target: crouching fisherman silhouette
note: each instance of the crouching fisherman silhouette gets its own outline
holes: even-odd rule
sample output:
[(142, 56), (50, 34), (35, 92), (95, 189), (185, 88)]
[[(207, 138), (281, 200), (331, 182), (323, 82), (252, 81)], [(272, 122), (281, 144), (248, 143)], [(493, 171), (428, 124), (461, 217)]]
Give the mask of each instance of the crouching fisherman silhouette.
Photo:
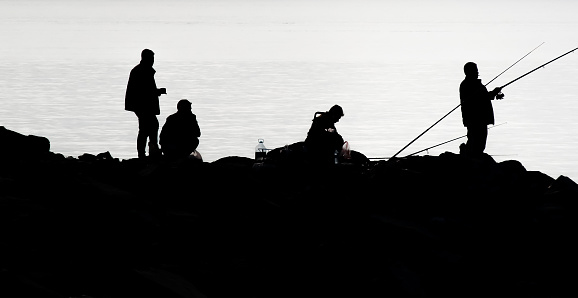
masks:
[(310, 160), (315, 163), (328, 164), (334, 163), (336, 157), (335, 154), (340, 154), (345, 143), (342, 137), (336, 130), (335, 125), (344, 115), (343, 110), (339, 105), (334, 105), (328, 112), (316, 112), (314, 116), (312, 124), (305, 141), (305, 147)]
[(196, 151), (199, 144), (199, 137), (201, 136), (201, 132), (195, 114), (192, 113), (191, 102), (185, 99), (178, 101), (177, 108), (177, 112), (167, 117), (166, 121), (161, 131), (160, 140), (161, 149), (166, 158), (174, 160), (188, 157), (193, 153), (195, 153), (197, 158), (201, 158)]
[(489, 92), (478, 77), (478, 69), (476, 63), (469, 62), (464, 65), (465, 78), (459, 87), (463, 124), (467, 129), (467, 144), (460, 144), (460, 153), (474, 157), (482, 155), (485, 150), (488, 132), (487, 125), (494, 124), (494, 114), (491, 101), (495, 98), (502, 99), (503, 95), (499, 87)]
[(319, 166), (324, 166), (339, 163), (358, 166), (364, 166), (369, 164), (369, 159), (361, 153), (350, 149), (349, 145), (337, 131), (334, 125), (344, 116), (343, 109), (338, 105), (334, 105), (328, 112), (315, 112), (313, 120), (305, 141), (302, 141), (271, 150), (267, 155), (266, 160), (269, 162), (289, 166), (308, 164)]

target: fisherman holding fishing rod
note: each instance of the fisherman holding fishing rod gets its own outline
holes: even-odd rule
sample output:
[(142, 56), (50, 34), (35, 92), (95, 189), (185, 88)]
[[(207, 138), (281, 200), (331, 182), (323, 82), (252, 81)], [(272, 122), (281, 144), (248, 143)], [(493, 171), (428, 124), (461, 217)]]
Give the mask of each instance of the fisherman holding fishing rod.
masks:
[(481, 83), (481, 79), (478, 79), (479, 74), (477, 66), (474, 62), (469, 62), (464, 65), (465, 78), (460, 85), (459, 91), (463, 124), (467, 129), (467, 143), (460, 144), (460, 154), (474, 157), (482, 154), (486, 146), (488, 132), (487, 125), (494, 124), (494, 114), (491, 100), (495, 99), (502, 99), (501, 87), (497, 87), (491, 91), (487, 90), (486, 86)]
[[(494, 124), (493, 108), (490, 101), (495, 98), (501, 99), (505, 96), (501, 93), (502, 89), (553, 62), (571, 53), (575, 52), (578, 48), (573, 49), (537, 67), (502, 86), (497, 88), (490, 92), (487, 91), (486, 86), (542, 45), (542, 43), (517, 61), (489, 82), (483, 86), (478, 78), (478, 73), (477, 65), (470, 61), (464, 66), (464, 70), (466, 77), (460, 86), (460, 99), (461, 103), (447, 113), (392, 156), (390, 160), (394, 158), (432, 128), (448, 116), (459, 107), (462, 107), (463, 124), (468, 128), (468, 143), (460, 145), (460, 153), (472, 155), (481, 155), (484, 151), (487, 138), (487, 124)], [(410, 156), (461, 138), (459, 137), (421, 150), (409, 155)], [(369, 158), (372, 159), (384, 159), (382, 158)]]
[[(468, 129), (467, 135), (468, 139), (467, 143), (460, 146), (460, 153), (464, 153), (471, 156), (481, 155), (484, 151), (487, 138), (487, 125), (494, 123), (493, 109), (491, 103), (492, 98), (502, 99), (504, 96), (501, 92), (502, 89), (543, 67), (577, 50), (578, 48), (575, 48), (541, 65), (500, 87), (495, 88), (493, 91), (489, 92), (481, 82), (477, 77), (478, 73), (477, 65), (473, 62), (469, 62), (464, 66), (464, 70), (466, 77), (460, 86), (460, 98), (462, 110), (463, 123)], [(521, 60), (515, 62), (512, 66)]]

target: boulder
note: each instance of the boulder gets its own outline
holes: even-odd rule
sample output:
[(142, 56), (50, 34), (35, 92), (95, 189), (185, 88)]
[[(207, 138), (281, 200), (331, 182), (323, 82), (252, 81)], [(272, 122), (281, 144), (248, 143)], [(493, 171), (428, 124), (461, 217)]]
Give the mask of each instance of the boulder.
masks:
[(0, 156), (8, 157), (10, 156), (34, 158), (39, 155), (44, 154), (50, 151), (50, 141), (44, 137), (32, 135), (23, 135), (17, 132), (7, 129), (3, 126), (0, 126)]

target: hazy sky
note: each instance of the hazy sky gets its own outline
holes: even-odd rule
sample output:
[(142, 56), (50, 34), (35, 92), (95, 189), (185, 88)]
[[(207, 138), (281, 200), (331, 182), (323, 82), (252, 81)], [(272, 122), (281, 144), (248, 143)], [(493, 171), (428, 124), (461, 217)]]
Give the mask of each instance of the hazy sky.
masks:
[[(520, 53), (516, 45), (527, 46), (541, 41), (558, 42), (565, 48), (573, 39), (578, 8), (578, 1), (557, 0), (537, 1), (473, 1), (455, 0), (435, 1), (413, 0), (396, 1), (292, 0), (169, 0), (163, 1), (13, 0), (2, 0), (0, 4), (0, 38), (5, 41), (0, 53), (5, 60), (34, 59), (66, 59), (75, 58), (103, 60), (108, 57), (129, 56), (145, 44), (176, 60), (188, 59), (207, 60), (232, 59), (327, 60), (384, 59), (392, 55), (399, 59), (444, 59), (463, 52), (471, 54), (499, 47), (504, 52)], [(531, 35), (527, 34), (527, 24), (534, 24)]]

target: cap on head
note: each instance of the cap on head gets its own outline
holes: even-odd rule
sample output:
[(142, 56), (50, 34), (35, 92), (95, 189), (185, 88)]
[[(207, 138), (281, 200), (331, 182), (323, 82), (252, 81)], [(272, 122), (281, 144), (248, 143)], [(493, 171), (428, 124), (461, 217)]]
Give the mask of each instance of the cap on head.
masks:
[(344, 115), (343, 108), (338, 105), (334, 105), (329, 111), (329, 113), (336, 116), (343, 117)]
[(191, 110), (192, 103), (189, 101), (185, 99), (183, 99), (179, 101), (177, 105), (177, 110), (180, 111), (186, 111)]
[(478, 75), (478, 69), (476, 63), (472, 62), (467, 62), (464, 66), (464, 72), (466, 76), (471, 75)]

